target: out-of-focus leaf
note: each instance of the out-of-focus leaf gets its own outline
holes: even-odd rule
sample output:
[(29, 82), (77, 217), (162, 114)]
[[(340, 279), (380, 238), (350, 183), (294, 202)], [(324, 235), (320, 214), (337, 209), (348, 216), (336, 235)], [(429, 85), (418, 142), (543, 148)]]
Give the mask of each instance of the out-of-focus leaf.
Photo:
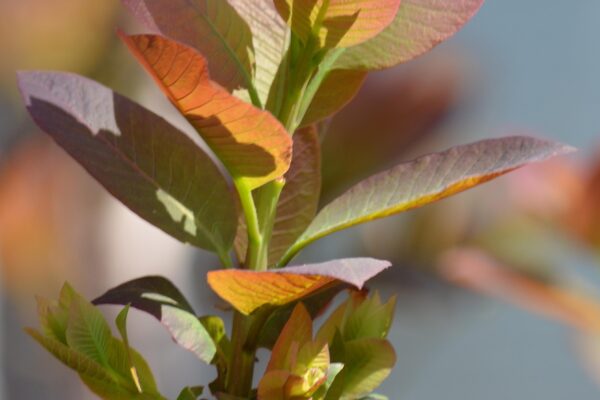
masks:
[(254, 84), (262, 104), (266, 104), (269, 92), (281, 62), (289, 46), (289, 37), (287, 24), (281, 18), (275, 8), (272, 0), (229, 0), (229, 2), (247, 22), (252, 33), (252, 40), (254, 48), (255, 58)]
[(300, 250), (310, 243), (331, 233), (365, 222), (413, 209), (444, 198), (488, 181), (532, 162), (539, 162), (554, 156), (568, 153), (574, 150), (570, 147), (554, 142), (526, 137), (515, 136), (498, 139), (486, 140), (452, 148), (444, 152), (427, 155), (375, 175), (356, 185), (322, 209), (308, 228), (283, 257), (283, 263), (289, 260)]
[(197, 400), (197, 399), (203, 392), (203, 388), (202, 386), (199, 386), (195, 387), (187, 387), (182, 390), (177, 398), (177, 400)]
[(312, 35), (318, 38), (321, 47), (346, 47), (358, 44), (374, 37), (393, 21), (401, 1), (399, 0), (274, 0), (275, 5), (280, 14), (294, 32), (305, 44)]
[(211, 336), (194, 312), (179, 290), (167, 279), (157, 276), (150, 276), (130, 281), (111, 289), (93, 301), (95, 305), (106, 304), (125, 305), (129, 304), (133, 307), (151, 314), (165, 326), (177, 344), (193, 353), (199, 358), (207, 363), (211, 362), (216, 352), (216, 345)]
[(540, 281), (502, 266), (483, 251), (470, 248), (463, 248), (450, 251), (441, 258), (440, 265), (440, 271), (442, 275), (451, 281), (489, 296), (496, 297), (590, 334), (600, 334), (600, 300), (590, 295), (578, 291), (574, 288), (553, 283)]
[(207, 155), (191, 140), (164, 120), (133, 102), (90, 80), (72, 74), (49, 72), (20, 72), (19, 84), (29, 112), (38, 125), (72, 156), (111, 193), (137, 214), (179, 240), (225, 254), (231, 247), (235, 232), (236, 209), (232, 192), (225, 178)]
[(336, 399), (349, 400), (359, 398), (369, 393), (378, 387), (389, 375), (396, 361), (395, 350), (388, 341), (381, 339), (366, 338), (351, 341), (344, 344), (345, 355), (343, 363), (344, 367), (341, 372), (337, 375), (325, 399)]
[(252, 88), (252, 71), (253, 55), (252, 34), (247, 24), (236, 11), (226, 0), (122, 0), (123, 3), (138, 20), (152, 33), (160, 33), (194, 48), (201, 52), (208, 60), (213, 79), (229, 91)]
[(297, 300), (338, 283), (346, 283), (361, 289), (367, 280), (378, 274), (390, 266), (389, 262), (367, 258), (356, 258), (352, 259), (342, 259), (316, 264), (311, 264), (261, 272), (246, 270), (220, 270), (208, 272), (208, 283), (216, 293), (243, 314), (248, 314), (265, 305), (276, 306), (281, 306)]
[(435, 46), (453, 35), (477, 12), (484, 0), (402, 0), (399, 10), (393, 21), (379, 35), (359, 45), (348, 48), (336, 63), (336, 67), (344, 69), (360, 69), (364, 70), (383, 69), (408, 61), (428, 51)]
[(164, 93), (196, 129), (202, 137), (224, 164), (234, 178), (244, 183), (249, 189), (253, 189), (284, 174), (288, 169), (291, 161), (292, 141), (282, 125), (268, 112), (259, 109), (233, 96), (210, 79), (206, 61), (203, 56), (193, 49), (163, 37), (155, 35), (141, 35), (127, 36), (121, 33), (121, 37), (133, 54), (156, 81)]

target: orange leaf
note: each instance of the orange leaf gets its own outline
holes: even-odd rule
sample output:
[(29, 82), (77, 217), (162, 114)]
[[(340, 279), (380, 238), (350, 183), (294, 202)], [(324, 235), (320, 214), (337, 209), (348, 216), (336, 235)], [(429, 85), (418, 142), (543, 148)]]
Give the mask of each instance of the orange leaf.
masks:
[(290, 166), (292, 141), (282, 125), (268, 112), (259, 109), (237, 98), (210, 79), (206, 59), (195, 50), (179, 43), (157, 35), (141, 35), (127, 36), (121, 33), (121, 37), (133, 54), (152, 76), (169, 99), (189, 121), (224, 164), (234, 178), (244, 183), (248, 188), (253, 189), (284, 174)]
[(284, 305), (304, 297), (337, 282), (344, 282), (352, 285), (361, 288), (366, 281), (390, 266), (389, 262), (367, 258), (357, 258), (353, 259), (343, 259), (317, 264), (313, 264), (260, 272), (245, 270), (219, 270), (209, 272), (207, 277), (209, 285), (220, 297), (227, 301), (240, 312), (247, 315), (264, 305), (279, 306)]

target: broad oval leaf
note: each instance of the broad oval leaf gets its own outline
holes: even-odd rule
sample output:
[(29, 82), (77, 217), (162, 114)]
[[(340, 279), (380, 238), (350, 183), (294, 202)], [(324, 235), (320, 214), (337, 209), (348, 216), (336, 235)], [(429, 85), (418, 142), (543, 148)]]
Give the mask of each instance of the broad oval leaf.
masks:
[(133, 54), (151, 75), (165, 94), (196, 129), (200, 135), (220, 159), (235, 179), (243, 182), (248, 188), (252, 189), (283, 175), (289, 167), (291, 160), (292, 142), (284, 127), (269, 112), (258, 109), (230, 94), (222, 87), (210, 79), (206, 61), (202, 55), (187, 46), (157, 35), (141, 35), (127, 36), (121, 33), (121, 37)]
[(473, 17), (485, 0), (403, 0), (394, 21), (385, 28), (379, 35), (359, 45), (348, 48), (336, 63), (336, 67), (346, 69), (360, 69), (364, 70), (385, 69), (410, 60), (430, 50), (453, 35)]
[(321, 47), (346, 47), (358, 44), (375, 36), (393, 21), (401, 2), (400, 0), (275, 0), (274, 2), (282, 18), (287, 21), (293, 31), (306, 43), (311, 35), (318, 37)]
[(242, 88), (252, 90), (252, 55), (253, 51), (252, 34), (247, 24), (236, 11), (226, 0), (121, 0), (126, 7), (151, 33), (159, 33), (179, 41), (200, 51), (208, 60), (214, 80), (230, 91)]
[(427, 155), (397, 166), (373, 176), (359, 183), (323, 208), (308, 228), (284, 256), (281, 263), (285, 265), (299, 250), (316, 240), (334, 232), (365, 222), (413, 209), (447, 197), (488, 181), (530, 163), (543, 161), (551, 157), (572, 152), (573, 148), (554, 142), (521, 136), (492, 139), (455, 147), (443, 152)]
[(97, 305), (106, 304), (125, 305), (129, 304), (133, 307), (146, 312), (158, 319), (167, 329), (177, 344), (193, 353), (199, 358), (207, 363), (212, 361), (216, 352), (216, 346), (208, 331), (197, 317), (190, 305), (178, 289), (168, 279), (158, 276), (149, 276), (130, 281), (111, 289), (92, 302)]
[(367, 258), (353, 258), (336, 260), (317, 264), (310, 264), (261, 272), (246, 270), (220, 270), (208, 272), (208, 283), (215, 292), (240, 312), (247, 315), (264, 306), (281, 306), (302, 298), (340, 282), (349, 284), (361, 289), (365, 282), (390, 266), (390, 262)]
[(49, 72), (19, 72), (19, 84), (29, 112), (37, 124), (74, 158), (112, 194), (138, 215), (177, 239), (222, 254), (230, 250), (235, 233), (237, 213), (232, 190), (225, 178), (206, 153), (183, 133), (153, 113), (128, 99), (97, 83), (74, 74)]
[(254, 48), (255, 61), (254, 74), (254, 84), (262, 104), (266, 104), (270, 90), (282, 60), (288, 49), (290, 36), (288, 27), (276, 10), (272, 0), (229, 0), (229, 2), (247, 23), (252, 33), (252, 41)]

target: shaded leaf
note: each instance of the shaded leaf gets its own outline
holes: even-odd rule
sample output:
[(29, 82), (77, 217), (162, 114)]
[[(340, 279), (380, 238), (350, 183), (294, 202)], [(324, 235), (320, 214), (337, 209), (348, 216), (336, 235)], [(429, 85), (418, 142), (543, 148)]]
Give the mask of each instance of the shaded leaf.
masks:
[(203, 56), (191, 48), (157, 35), (141, 35), (127, 36), (121, 33), (121, 37), (133, 54), (156, 81), (164, 93), (188, 120), (224, 164), (233, 177), (252, 189), (283, 175), (289, 167), (291, 160), (292, 141), (282, 125), (269, 112), (261, 110), (233, 96), (210, 79), (206, 61)]
[(236, 210), (232, 191), (224, 177), (208, 156), (191, 140), (163, 119), (133, 102), (94, 82), (73, 74), (49, 72), (19, 72), (19, 84), (28, 109), (36, 123), (73, 157), (112, 194), (137, 214), (179, 240), (224, 254), (230, 249), (235, 233)]
[(391, 266), (389, 262), (367, 258), (355, 258), (353, 259), (342, 259), (316, 264), (311, 264), (261, 272), (246, 270), (219, 270), (209, 272), (207, 277), (209, 285), (218, 295), (244, 314), (248, 314), (265, 305), (276, 306), (281, 306), (302, 298), (308, 295), (342, 282), (361, 288), (366, 281)]
[(281, 263), (287, 262), (301, 249), (314, 241), (331, 233), (365, 222), (413, 209), (444, 198), (488, 181), (530, 163), (542, 161), (554, 156), (573, 152), (572, 148), (554, 142), (526, 137), (514, 137), (486, 140), (471, 144), (455, 147), (443, 152), (427, 155), (397, 166), (373, 176), (356, 185), (322, 209), (308, 228), (284, 256)]
[(204, 326), (196, 316), (193, 310), (181, 293), (172, 283), (163, 277), (155, 276), (150, 276), (130, 281), (111, 289), (93, 301), (95, 305), (106, 304), (125, 305), (129, 304), (133, 307), (151, 314), (165, 326), (177, 344), (190, 351), (207, 363), (211, 362), (216, 352), (216, 345)]
[(207, 58), (214, 80), (230, 91), (242, 88), (248, 88), (252, 86), (252, 34), (247, 24), (236, 11), (226, 0), (122, 0), (123, 3), (138, 20), (152, 33), (159, 33), (181, 42), (198, 50)]
[(336, 67), (344, 69), (357, 69), (368, 70), (388, 68), (410, 60), (430, 50), (435, 46), (453, 35), (478, 11), (484, 0), (402, 0), (399, 10), (394, 20), (377, 36), (361, 44), (348, 48), (336, 63)]
[(254, 48), (255, 59), (254, 84), (262, 104), (266, 104), (270, 90), (282, 60), (289, 46), (289, 37), (287, 24), (281, 18), (275, 8), (272, 0), (229, 0), (229, 2), (246, 21), (252, 33), (252, 41)]
[(319, 39), (320, 47), (346, 47), (358, 44), (375, 36), (393, 21), (401, 1), (399, 0), (274, 0), (276, 7), (283, 19), (287, 21), (293, 31), (305, 44), (312, 35)]

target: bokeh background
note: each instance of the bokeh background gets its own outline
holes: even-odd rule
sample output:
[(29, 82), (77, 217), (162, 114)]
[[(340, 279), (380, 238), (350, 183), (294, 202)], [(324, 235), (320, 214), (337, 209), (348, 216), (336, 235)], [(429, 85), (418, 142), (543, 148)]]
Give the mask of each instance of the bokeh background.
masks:
[[(372, 284), (386, 295), (399, 294), (395, 324), (390, 336), (398, 354), (398, 365), (380, 391), (392, 399), (419, 400), (597, 399), (600, 393), (600, 297), (597, 293), (600, 282), (600, 114), (600, 2), (593, 0), (488, 0), (478, 15), (454, 38), (418, 60), (383, 73), (372, 74), (358, 97), (330, 122), (323, 138), (325, 203), (358, 179), (397, 161), (482, 138), (525, 133), (559, 140), (580, 148), (578, 155), (527, 169), (426, 208), (328, 237), (309, 248), (300, 261), (317, 261), (343, 256), (369, 255), (394, 261), (394, 269)], [(92, 399), (74, 376), (24, 334), (21, 327), (36, 325), (34, 295), (55, 297), (65, 279), (91, 298), (126, 280), (149, 274), (164, 274), (180, 286), (199, 312), (214, 313), (217, 301), (204, 282), (205, 272), (219, 264), (210, 254), (182, 245), (141, 220), (110, 197), (70, 159), (34, 127), (25, 114), (15, 86), (15, 69), (54, 69), (74, 71), (101, 81), (187, 128), (116, 40), (115, 28), (133, 26), (116, 0), (0, 0), (0, 399)], [(162, 328), (147, 316), (131, 312), (131, 341), (148, 358), (163, 392), (173, 397), (181, 386), (211, 381), (213, 373), (189, 354), (173, 345)], [(115, 309), (107, 308), (107, 316), (115, 316)]]

